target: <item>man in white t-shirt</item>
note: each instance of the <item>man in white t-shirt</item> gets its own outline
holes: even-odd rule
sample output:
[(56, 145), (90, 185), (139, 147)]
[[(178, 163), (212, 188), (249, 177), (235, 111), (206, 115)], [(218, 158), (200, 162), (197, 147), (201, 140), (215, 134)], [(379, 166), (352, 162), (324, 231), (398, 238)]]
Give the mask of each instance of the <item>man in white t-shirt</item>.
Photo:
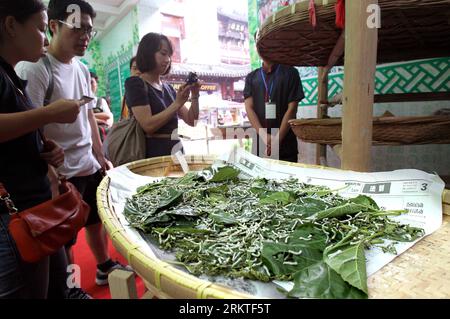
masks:
[[(76, 121), (70, 124), (52, 124), (44, 126), (44, 133), (46, 137), (53, 140), (64, 149), (65, 161), (58, 169), (58, 173), (64, 176), (75, 185), (92, 209), (86, 224), (86, 238), (89, 246), (97, 261), (97, 270), (96, 283), (100, 285), (107, 284), (107, 276), (112, 269), (123, 268), (120, 264), (111, 260), (108, 251), (108, 243), (105, 230), (99, 218), (96, 202), (96, 190), (102, 178), (101, 170), (112, 168), (111, 164), (104, 156), (97, 126), (93, 111), (95, 106), (93, 102), (81, 106), (79, 115)], [(83, 96), (93, 97), (90, 85), (90, 75), (87, 67), (80, 62), (77, 57), (84, 55), (88, 45), (94, 34), (92, 27), (95, 13), (91, 5), (82, 0), (51, 0), (48, 7), (49, 27), (52, 36), (47, 56), (50, 63), (50, 69), (53, 79), (53, 87), (50, 102), (63, 98), (80, 100)], [(27, 92), (35, 105), (43, 105), (50, 82), (50, 74), (45, 65), (43, 59), (35, 63), (21, 63), (17, 65), (16, 70), (20, 77), (28, 81)], [(73, 263), (71, 248), (75, 243), (75, 238), (67, 247), (69, 263)], [(75, 13), (70, 5), (78, 5), (81, 10), (81, 17)]]

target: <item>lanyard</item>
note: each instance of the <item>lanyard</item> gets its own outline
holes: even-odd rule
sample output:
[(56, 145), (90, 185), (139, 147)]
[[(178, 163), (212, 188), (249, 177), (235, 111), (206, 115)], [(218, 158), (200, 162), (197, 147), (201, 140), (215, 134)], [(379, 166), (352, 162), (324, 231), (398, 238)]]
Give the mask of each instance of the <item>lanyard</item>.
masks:
[(279, 70), (279, 66), (277, 66), (277, 69), (275, 73), (272, 78), (272, 81), (270, 81), (270, 88), (268, 89), (265, 76), (263, 70), (263, 68), (260, 69), (261, 78), (262, 78), (265, 89), (265, 99), (266, 103), (268, 101), (270, 102), (271, 97), (275, 80), (278, 72)]

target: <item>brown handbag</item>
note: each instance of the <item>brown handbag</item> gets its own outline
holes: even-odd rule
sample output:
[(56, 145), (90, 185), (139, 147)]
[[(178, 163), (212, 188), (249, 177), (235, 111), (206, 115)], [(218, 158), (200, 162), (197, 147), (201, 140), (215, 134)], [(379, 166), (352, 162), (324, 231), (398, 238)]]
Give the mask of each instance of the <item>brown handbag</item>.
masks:
[(81, 195), (73, 184), (63, 179), (60, 185), (60, 195), (57, 197), (25, 210), (21, 212), (18, 212), (3, 184), (0, 182), (0, 200), (4, 202), (10, 213), (11, 217), (8, 228), (11, 235), (15, 242), (22, 259), (27, 262), (36, 262), (47, 256), (52, 254), (65, 245), (69, 241), (75, 237), (78, 232), (86, 223), (90, 209), (89, 205), (83, 201)]

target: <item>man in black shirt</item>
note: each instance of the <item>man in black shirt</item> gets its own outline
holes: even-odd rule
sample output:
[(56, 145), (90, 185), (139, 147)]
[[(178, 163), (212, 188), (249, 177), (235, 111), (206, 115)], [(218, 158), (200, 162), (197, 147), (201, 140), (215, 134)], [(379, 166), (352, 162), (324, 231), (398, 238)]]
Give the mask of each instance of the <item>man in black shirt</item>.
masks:
[(299, 103), (304, 97), (303, 89), (298, 71), (294, 67), (277, 64), (271, 62), (263, 59), (263, 63), (262, 67), (255, 70), (248, 74), (246, 78), (244, 92), (245, 106), (248, 117), (252, 126), (260, 138), (253, 140), (253, 154), (260, 156), (269, 156), (270, 158), (293, 162), (298, 162), (298, 152), (297, 139), (289, 126), (288, 121), (296, 117), (297, 108)]

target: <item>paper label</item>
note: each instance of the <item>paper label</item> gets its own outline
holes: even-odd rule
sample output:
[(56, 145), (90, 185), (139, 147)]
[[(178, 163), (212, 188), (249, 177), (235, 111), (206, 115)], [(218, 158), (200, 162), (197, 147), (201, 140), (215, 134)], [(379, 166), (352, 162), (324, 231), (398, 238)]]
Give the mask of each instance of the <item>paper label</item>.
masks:
[(266, 103), (265, 114), (266, 115), (266, 119), (276, 119), (276, 105), (273, 103)]

